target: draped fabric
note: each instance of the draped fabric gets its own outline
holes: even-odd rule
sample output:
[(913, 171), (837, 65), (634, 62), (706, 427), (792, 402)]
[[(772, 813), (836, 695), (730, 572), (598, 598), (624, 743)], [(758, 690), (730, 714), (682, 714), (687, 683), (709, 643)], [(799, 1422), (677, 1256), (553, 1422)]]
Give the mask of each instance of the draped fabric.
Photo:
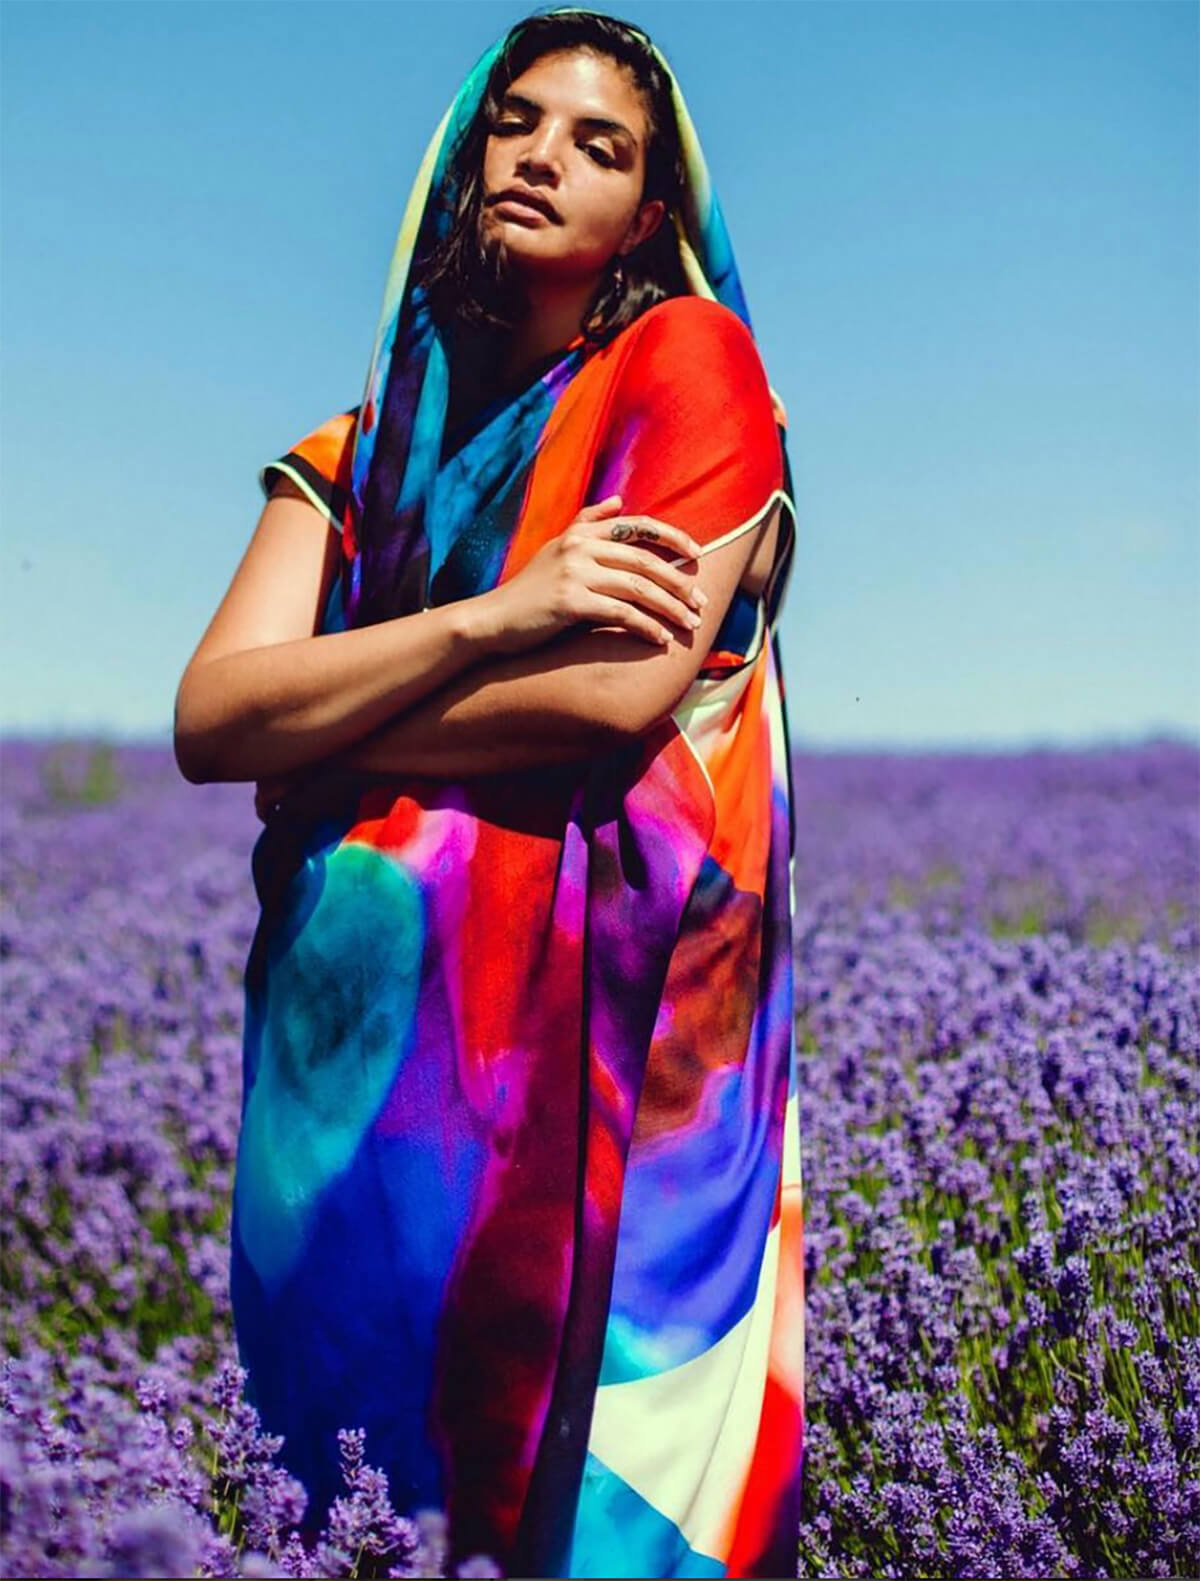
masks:
[(761, 593), (737, 592), (688, 695), (637, 741), (578, 763), (452, 779), (413, 775), (341, 777), (324, 800), (285, 799), (255, 846), (254, 875), (262, 910), (246, 971), (243, 1114), (235, 1181), (231, 1279), (238, 1343), (252, 1398), (319, 1514), (338, 1493), (337, 1428), (365, 1427), (367, 1462), (385, 1469), (397, 1509), (446, 1508), (454, 1558), (486, 1550), (511, 1574), (530, 1576), (794, 1576), (803, 1446), (803, 1213), (791, 950), (793, 836), (786, 718), (777, 633), (795, 535), (783, 409), (768, 382), (694, 130), (674, 85), (689, 186), (676, 226), (693, 293), (659, 302), (601, 349), (578, 337), (520, 391), (493, 402), (455, 449), (444, 434), (448, 353), (408, 267), (447, 168), (448, 140), (470, 120), (498, 44), (474, 67), (431, 141), (402, 224), (362, 403), (325, 421), (262, 470), (263, 489), (288, 475), (341, 533), (342, 561), (322, 629), (352, 626), (367, 606), (402, 615), (483, 592), (513, 576), (586, 505), (620, 490), (624, 512), (675, 521), (710, 551), (753, 529), (782, 502), (775, 566)]

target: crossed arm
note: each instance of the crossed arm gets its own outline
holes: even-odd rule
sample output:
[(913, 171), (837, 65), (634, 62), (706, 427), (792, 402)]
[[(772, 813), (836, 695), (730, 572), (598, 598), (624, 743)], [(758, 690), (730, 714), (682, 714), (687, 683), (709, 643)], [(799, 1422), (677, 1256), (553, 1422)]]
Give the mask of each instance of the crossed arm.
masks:
[(640, 735), (672, 710), (691, 685), (768, 521), (701, 556), (696, 582), (709, 598), (692, 633), (674, 630), (664, 649), (616, 628), (573, 630), (524, 653), (497, 655), (494, 615), (485, 595), (364, 628), (314, 636), (341, 551), (335, 532), (299, 491), (280, 485), (268, 501), (245, 557), (182, 679), (176, 701), (176, 755), (184, 775), (193, 780), (257, 780), (282, 790), (290, 778), (324, 767), (458, 777), (583, 759)]
[(699, 626), (691, 633), (672, 628), (669, 645), (659, 650), (630, 633), (606, 628), (572, 633), (523, 654), (491, 658), (442, 686), (436, 693), (370, 735), (343, 755), (347, 766), (378, 772), (401, 770), (446, 778), (579, 760), (638, 736), (672, 711), (693, 683), (762, 533), (761, 527), (700, 557), (697, 585), (708, 595)]
[[(750, 564), (772, 554), (778, 505), (759, 527), (701, 557), (697, 582), (709, 596), (699, 626), (690, 635), (675, 629), (664, 651), (615, 628), (569, 634), (519, 655), (486, 657), (414, 706), (328, 759), (289, 777), (259, 780), (255, 806), (262, 818), (291, 786), (329, 768), (371, 773), (413, 773), (441, 778), (459, 778), (585, 760), (640, 735), (673, 709), (694, 680), (736, 588)], [(459, 606), (470, 625), (470, 600)]]
[(694, 583), (707, 597), (696, 628), (668, 625), (669, 641), (661, 647), (619, 626), (573, 626), (531, 649), (512, 653), (511, 587), (366, 627), (316, 636), (341, 549), (336, 532), (300, 490), (280, 484), (267, 502), (246, 555), (182, 679), (176, 703), (176, 756), (189, 779), (280, 781), (320, 765), (372, 772), (457, 777), (584, 759), (642, 735), (677, 706), (700, 670), (738, 585), (777, 524), (778, 508), (744, 523), (718, 519), (767, 494), (780, 477), (772, 396), (750, 332), (728, 308), (701, 298), (679, 297), (655, 305), (635, 324), (608, 421), (618, 441), (628, 500), (691, 534), (704, 527)]

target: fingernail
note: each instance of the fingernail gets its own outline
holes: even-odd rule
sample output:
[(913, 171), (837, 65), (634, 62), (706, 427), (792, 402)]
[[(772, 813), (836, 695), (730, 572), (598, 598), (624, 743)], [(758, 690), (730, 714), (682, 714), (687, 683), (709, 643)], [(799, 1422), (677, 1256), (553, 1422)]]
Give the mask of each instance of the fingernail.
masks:
[(708, 595), (701, 589), (697, 588), (693, 590), (693, 595), (694, 600), (698, 606), (703, 607), (709, 602)]

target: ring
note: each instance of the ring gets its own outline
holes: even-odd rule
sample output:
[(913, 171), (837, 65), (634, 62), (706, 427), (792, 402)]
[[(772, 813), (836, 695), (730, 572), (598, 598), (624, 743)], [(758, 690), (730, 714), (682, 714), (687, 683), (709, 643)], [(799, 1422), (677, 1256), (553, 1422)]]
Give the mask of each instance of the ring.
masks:
[(636, 529), (632, 524), (619, 521), (611, 525), (610, 534), (613, 541), (625, 542), (634, 536)]

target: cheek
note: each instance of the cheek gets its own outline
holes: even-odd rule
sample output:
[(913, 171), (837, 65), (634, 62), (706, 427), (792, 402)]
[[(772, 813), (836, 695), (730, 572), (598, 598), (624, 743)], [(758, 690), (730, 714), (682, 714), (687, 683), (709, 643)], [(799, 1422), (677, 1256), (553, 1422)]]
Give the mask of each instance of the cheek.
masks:
[(586, 217), (587, 232), (598, 240), (616, 246), (625, 235), (636, 213), (637, 206), (626, 189), (603, 179), (589, 183), (589, 190), (584, 194), (580, 209)]
[(482, 166), (485, 190), (490, 190), (500, 181), (500, 163), (497, 139), (489, 139), (485, 147)]

